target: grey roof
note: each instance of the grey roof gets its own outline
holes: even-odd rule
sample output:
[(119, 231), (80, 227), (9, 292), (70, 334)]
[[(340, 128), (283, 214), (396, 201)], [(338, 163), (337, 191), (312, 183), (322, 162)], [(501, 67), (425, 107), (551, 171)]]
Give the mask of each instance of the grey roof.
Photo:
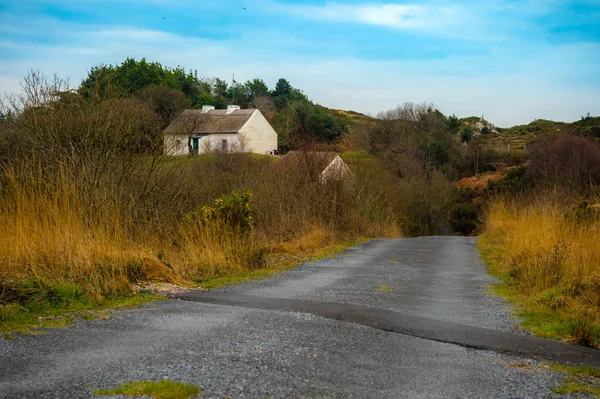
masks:
[(200, 110), (190, 109), (185, 111), (168, 126), (165, 130), (165, 134), (213, 134), (218, 133), (222, 134), (229, 133), (237, 133), (247, 122), (257, 109), (239, 109), (227, 114), (225, 110), (212, 110), (204, 113)]

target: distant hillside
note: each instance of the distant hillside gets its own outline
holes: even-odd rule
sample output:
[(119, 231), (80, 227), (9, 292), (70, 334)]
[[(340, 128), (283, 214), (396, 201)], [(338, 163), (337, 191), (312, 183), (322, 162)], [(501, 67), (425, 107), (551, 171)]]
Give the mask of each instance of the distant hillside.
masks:
[[(563, 133), (570, 133), (587, 136), (600, 140), (600, 117), (593, 117), (588, 115), (580, 120), (572, 123), (551, 121), (552, 120), (538, 119), (533, 121), (525, 125), (518, 125), (508, 128), (502, 128), (496, 127), (484, 136), (487, 142), (491, 147), (501, 151), (507, 151), (514, 152), (525, 151), (525, 146), (531, 142), (544, 137), (553, 137)], [(475, 119), (479, 121), (478, 117), (461, 118), (461, 121), (471, 124)]]
[(360, 122), (365, 122), (372, 121), (376, 118), (351, 110), (346, 110), (332, 109), (324, 107), (327, 113), (346, 122), (349, 125)]

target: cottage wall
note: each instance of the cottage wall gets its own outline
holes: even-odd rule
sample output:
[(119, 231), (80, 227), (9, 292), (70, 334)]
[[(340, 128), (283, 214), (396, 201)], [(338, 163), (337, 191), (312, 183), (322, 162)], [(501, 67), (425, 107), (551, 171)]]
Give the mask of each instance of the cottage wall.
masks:
[(188, 145), (188, 136), (184, 134), (182, 135), (166, 134), (164, 140), (164, 146), (165, 154), (169, 155), (180, 156), (189, 154)]
[(247, 143), (245, 151), (254, 153), (263, 154), (272, 153), (277, 150), (277, 134), (269, 123), (259, 110), (256, 110), (245, 125), (241, 128), (239, 132), (243, 137), (242, 141), (246, 141)]
[(219, 152), (223, 150), (223, 140), (227, 140), (225, 151), (228, 152), (239, 152), (243, 149), (240, 148), (239, 134), (211, 134), (202, 138), (199, 143), (199, 153), (210, 152)]

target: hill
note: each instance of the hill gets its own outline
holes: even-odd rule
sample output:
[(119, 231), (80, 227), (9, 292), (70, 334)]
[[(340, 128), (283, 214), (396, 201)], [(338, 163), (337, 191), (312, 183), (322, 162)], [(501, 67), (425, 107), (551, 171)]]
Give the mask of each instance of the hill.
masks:
[[(521, 152), (526, 151), (527, 144), (540, 139), (554, 137), (562, 133), (569, 133), (591, 137), (600, 141), (600, 117), (595, 117), (588, 115), (575, 122), (570, 123), (541, 119), (537, 119), (525, 125), (518, 125), (507, 128), (496, 127), (487, 121), (482, 122), (491, 127), (487, 133), (482, 135), (488, 147), (500, 152)], [(462, 123), (473, 127), (476, 123), (481, 121), (479, 117), (469, 117), (459, 119)]]

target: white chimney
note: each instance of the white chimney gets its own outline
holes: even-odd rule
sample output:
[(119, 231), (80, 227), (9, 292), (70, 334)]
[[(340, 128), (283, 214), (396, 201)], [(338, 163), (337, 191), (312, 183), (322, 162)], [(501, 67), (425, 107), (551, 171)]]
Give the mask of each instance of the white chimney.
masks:
[(206, 113), (212, 110), (215, 110), (215, 107), (210, 105), (203, 105), (202, 107), (202, 111), (200, 112), (205, 113)]
[(241, 109), (239, 105), (228, 105), (227, 109), (226, 114), (231, 114), (233, 111)]

